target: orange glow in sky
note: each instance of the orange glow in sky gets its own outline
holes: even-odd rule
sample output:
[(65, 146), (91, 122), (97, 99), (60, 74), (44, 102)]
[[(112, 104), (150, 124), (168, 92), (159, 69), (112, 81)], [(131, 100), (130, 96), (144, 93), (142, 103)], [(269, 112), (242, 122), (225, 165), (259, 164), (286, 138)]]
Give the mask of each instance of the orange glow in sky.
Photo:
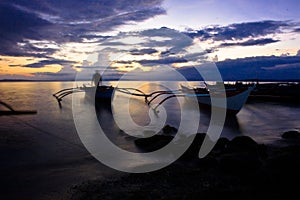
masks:
[[(210, 61), (219, 62), (226, 60), (243, 59), (251, 57), (284, 56), (299, 56), (300, 40), (300, 19), (298, 10), (300, 1), (292, 0), (281, 0), (273, 2), (271, 7), (269, 1), (263, 1), (255, 0), (251, 1), (231, 0), (226, 1), (216, 0), (166, 0), (156, 1), (148, 0), (138, 1), (132, 4), (122, 0), (122, 9), (117, 0), (113, 1), (108, 5), (91, 1), (80, 1), (69, 9), (69, 1), (35, 1), (31, 3), (19, 0), (0, 3), (0, 9), (8, 12), (0, 12), (1, 27), (0, 34), (0, 65), (0, 79), (28, 78), (32, 79), (37, 78), (70, 80), (77, 71), (84, 71), (86, 67), (111, 67), (118, 75), (133, 70), (146, 72), (154, 70), (164, 64), (177, 68), (195, 66), (205, 59)], [(178, 32), (182, 36), (170, 34), (170, 29)], [(54, 15), (53, 8), (57, 8)], [(186, 38), (194, 40), (189, 42)]]
[(34, 76), (35, 73), (39, 73), (48, 72), (56, 73), (60, 71), (62, 68), (62, 66), (57, 64), (45, 65), (39, 68), (25, 67), (26, 65), (35, 63), (42, 60), (37, 58), (31, 57), (16, 57), (4, 56), (0, 56), (0, 75), (21, 75), (31, 77), (29, 76)]

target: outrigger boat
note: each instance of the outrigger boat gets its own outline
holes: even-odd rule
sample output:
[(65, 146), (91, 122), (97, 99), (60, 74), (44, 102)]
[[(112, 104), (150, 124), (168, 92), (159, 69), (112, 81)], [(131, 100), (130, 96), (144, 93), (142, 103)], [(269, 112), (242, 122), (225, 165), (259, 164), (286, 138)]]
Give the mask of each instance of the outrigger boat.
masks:
[(84, 86), (79, 89), (83, 90), (85, 92), (86, 98), (95, 98), (96, 102), (99, 101), (111, 101), (113, 94), (115, 88), (111, 86), (106, 86), (102, 85), (104, 86), (92, 87), (88, 87)]
[[(190, 97), (197, 97), (196, 100), (197, 100), (200, 105), (208, 106), (211, 107), (212, 105), (211, 101), (211, 97), (215, 98), (216, 105), (213, 105), (216, 107), (227, 110), (227, 114), (231, 114), (235, 115), (241, 110), (243, 106), (246, 102), (251, 92), (255, 87), (254, 85), (249, 86), (247, 85), (224, 85), (224, 88), (223, 93), (217, 86), (209, 85), (205, 85), (208, 87), (202, 88), (191, 88), (181, 85), (181, 89), (184, 94), (186, 99), (189, 100), (195, 99)], [(225, 97), (226, 99), (226, 104), (219, 103), (217, 102), (222, 102), (222, 101)]]
[(144, 97), (146, 103), (150, 106), (152, 102), (162, 96), (166, 97), (159, 102), (155, 104), (155, 108), (152, 109), (155, 110), (162, 104), (169, 99), (176, 97), (184, 97), (188, 100), (196, 99), (200, 105), (212, 106), (211, 100), (211, 96), (216, 97), (216, 102), (220, 102), (226, 98), (226, 105), (224, 106), (220, 104), (220, 107), (218, 104), (214, 106), (227, 110), (227, 114), (237, 114), (241, 109), (247, 100), (249, 96), (251, 91), (254, 89), (255, 85), (225, 85), (225, 92), (226, 96), (217, 87), (210, 85), (204, 88), (191, 88), (181, 85), (181, 89), (172, 91), (155, 91), (151, 93), (147, 94), (140, 90), (135, 88), (121, 88), (109, 86), (103, 86), (93, 87), (84, 85), (83, 87), (72, 88), (64, 89), (52, 95), (57, 99), (61, 107), (61, 102), (64, 97), (70, 94), (80, 92), (85, 92), (85, 96), (90, 99), (91, 98), (95, 98), (95, 102), (101, 102), (105, 101), (107, 102), (112, 100), (114, 92), (117, 91), (128, 95)]
[(85, 92), (85, 98), (90, 99), (88, 100), (94, 99), (96, 104), (97, 103), (109, 102), (111, 101), (113, 97), (114, 91), (118, 91), (129, 95), (145, 97), (145, 102), (147, 98), (153, 94), (149, 95), (145, 94), (143, 91), (133, 88), (119, 88), (111, 86), (107, 86), (103, 85), (95, 87), (96, 86), (89, 86), (83, 85), (82, 87), (70, 88), (64, 89), (57, 92), (52, 95), (55, 97), (59, 104), (59, 106), (61, 106), (61, 102), (63, 98), (71, 94), (76, 93)]
[(61, 102), (63, 98), (71, 94), (76, 93), (85, 92), (85, 97), (88, 99), (93, 99), (97, 102), (109, 101), (112, 99), (113, 93), (115, 88), (112, 86), (107, 86), (103, 85), (95, 87), (96, 86), (89, 86), (83, 85), (82, 87), (70, 88), (64, 89), (57, 92), (52, 95), (55, 97), (61, 107)]

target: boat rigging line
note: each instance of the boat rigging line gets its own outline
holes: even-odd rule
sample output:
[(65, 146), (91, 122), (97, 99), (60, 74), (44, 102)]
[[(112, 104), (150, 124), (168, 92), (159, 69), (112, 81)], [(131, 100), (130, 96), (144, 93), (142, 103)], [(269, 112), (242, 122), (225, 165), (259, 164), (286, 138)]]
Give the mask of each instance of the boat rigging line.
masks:
[(13, 116), (9, 116), (11, 117), (23, 124), (44, 134), (50, 136), (63, 142), (72, 146), (75, 146), (76, 148), (85, 149), (82, 145), (72, 142), (71, 142), (68, 140), (55, 134), (43, 129), (36, 126), (30, 123), (25, 121), (18, 117)]
[(1, 105), (8, 109), (9, 110), (2, 111), (1, 109), (0, 113), (0, 117), (2, 115), (8, 115), (17, 121), (42, 133), (55, 138), (59, 140), (63, 141), (63, 142), (81, 149), (85, 149), (84, 147), (79, 144), (75, 143), (69, 141), (64, 138), (50, 132), (42, 129), (30, 123), (23, 120), (19, 117), (14, 116), (16, 115), (33, 114), (37, 114), (37, 111), (35, 110), (15, 110), (13, 107), (6, 103), (2, 101), (0, 101), (0, 105)]
[(20, 115), (31, 114), (35, 114), (38, 112), (35, 110), (15, 110), (13, 107), (6, 103), (2, 101), (0, 101), (0, 105), (1, 105), (8, 109), (9, 110), (0, 110), (0, 116), (3, 115)]

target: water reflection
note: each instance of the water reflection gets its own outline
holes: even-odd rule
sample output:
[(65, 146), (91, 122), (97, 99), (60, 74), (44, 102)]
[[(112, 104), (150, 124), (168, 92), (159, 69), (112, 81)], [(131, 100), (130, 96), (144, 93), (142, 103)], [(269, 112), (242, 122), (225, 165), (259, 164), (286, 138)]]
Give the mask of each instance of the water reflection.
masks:
[[(223, 130), (222, 129), (221, 137), (226, 137), (230, 139), (237, 136), (242, 134), (240, 127), (239, 121), (238, 120), (238, 116), (234, 115), (227, 115), (224, 123)], [(198, 131), (200, 133), (207, 133), (208, 127), (211, 122), (211, 111), (209, 107), (204, 106), (199, 106), (200, 114), (199, 128)], [(185, 109), (188, 109), (193, 108), (190, 105), (192, 102), (184, 100), (185, 102)], [(219, 122), (214, 122), (211, 124), (219, 124)], [(193, 110), (190, 110), (190, 112), (193, 112)]]
[[(128, 118), (124, 118), (124, 113), (126, 108), (124, 103), (128, 97), (122, 96), (124, 94), (114, 94), (117, 95), (121, 95), (117, 101), (115, 96), (112, 102), (99, 102), (95, 105), (98, 121), (104, 132), (111, 141), (118, 146), (126, 150), (133, 152), (139, 152), (139, 150), (134, 146), (133, 141), (136, 137), (132, 137), (132, 132), (137, 132), (140, 134), (145, 136), (155, 134), (157, 128), (161, 131), (162, 127), (155, 127), (155, 122), (152, 128), (154, 128), (143, 132), (136, 127), (132, 127), (130, 123), (121, 124), (123, 127), (119, 127), (115, 120), (119, 120), (128, 121)], [(167, 114), (167, 119), (164, 125), (168, 124), (177, 128), (180, 124), (180, 115), (183, 113), (180, 110), (180, 103), (182, 103), (185, 114), (185, 116), (190, 123), (197, 123), (198, 127), (198, 132), (206, 133), (211, 120), (210, 110), (200, 108), (200, 122), (188, 116), (194, 116), (195, 112), (199, 112), (198, 110), (194, 110), (195, 106), (192, 102), (188, 102), (183, 98), (173, 99), (167, 100), (163, 106)], [(130, 101), (129, 113), (132, 120), (140, 126), (145, 126), (149, 125), (151, 112), (155, 112), (152, 108), (145, 103), (143, 97), (132, 97)], [(242, 134), (237, 116), (228, 116), (227, 115), (221, 137), (232, 138)], [(196, 132), (190, 131), (188, 126), (185, 131), (186, 134), (195, 134)], [(161, 116), (160, 113), (156, 113), (155, 117), (159, 120)], [(149, 87), (149, 91), (153, 91), (151, 87)], [(157, 89), (161, 89), (156, 86), (154, 87)], [(156, 100), (160, 102), (160, 99)]]
[[(109, 140), (117, 146), (125, 150), (132, 152), (141, 152), (135, 146), (133, 142), (135, 138), (129, 135), (118, 126), (113, 115), (113, 108), (111, 104), (111, 102), (105, 101), (101, 102), (95, 102), (95, 109), (98, 121), (100, 126), (105, 134)], [(90, 101), (86, 101), (86, 103), (91, 103)]]
[[(0, 94), (1, 100), (11, 105), (16, 109), (36, 110), (39, 112), (34, 116), (19, 116), (24, 120), (34, 124), (42, 128), (48, 128), (62, 135), (67, 134), (64, 130), (74, 126), (74, 122), (72, 118), (72, 97), (65, 97), (62, 102), (63, 108), (59, 109), (58, 105), (52, 94), (62, 89), (73, 87), (74, 82), (0, 82)], [(300, 129), (300, 107), (298, 106), (279, 103), (261, 102), (253, 102), (246, 104), (236, 117), (227, 118), (222, 135), (231, 138), (241, 134), (250, 136), (258, 142), (263, 142), (270, 143), (281, 138), (279, 137), (284, 131), (292, 129)], [(145, 103), (143, 98), (139, 97), (131, 98), (130, 107), (130, 113), (134, 121), (140, 125), (145, 125), (149, 124), (149, 113), (151, 110)], [(165, 123), (178, 128), (181, 112), (178, 108), (178, 101), (184, 101), (184, 98), (176, 100), (176, 98), (166, 101), (163, 105), (168, 113), (168, 117)], [(98, 117), (105, 129), (109, 132), (118, 133), (118, 137), (124, 133), (119, 133), (119, 126), (118, 128), (113, 120), (117, 117), (112, 115), (110, 111), (107, 111), (109, 104), (99, 109)], [(158, 88), (159, 82), (153, 84), (134, 82), (122, 82), (120, 87), (136, 87), (143, 85), (142, 89), (146, 92), (157, 90), (162, 88)], [(200, 119), (198, 132), (207, 132), (207, 128), (210, 120), (209, 114), (200, 108)], [(181, 82), (169, 82), (170, 88), (175, 90), (179, 88)], [(117, 86), (118, 82), (106, 82), (103, 84)], [(194, 109), (185, 108), (192, 116)], [(122, 101), (121, 104), (113, 105), (119, 107), (122, 113)], [(199, 82), (190, 83), (191, 85), (199, 86)], [(84, 82), (79, 82), (77, 86), (81, 86)], [(81, 92), (74, 95), (82, 96)], [(193, 120), (188, 115), (186, 119)], [(3, 126), (8, 126), (2, 122)], [(83, 110), (83, 116), (85, 111)]]

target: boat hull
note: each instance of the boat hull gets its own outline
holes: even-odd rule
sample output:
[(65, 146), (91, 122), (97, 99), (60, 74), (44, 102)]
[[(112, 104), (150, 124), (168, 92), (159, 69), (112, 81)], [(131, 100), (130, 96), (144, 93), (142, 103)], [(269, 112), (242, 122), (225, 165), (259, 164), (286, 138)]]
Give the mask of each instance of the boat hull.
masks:
[(98, 86), (97, 88), (95, 87), (86, 87), (82, 89), (86, 92), (85, 93), (86, 98), (91, 99), (95, 99), (96, 102), (101, 101), (111, 101), (111, 100), (113, 96), (114, 91), (114, 87), (110, 86)]
[[(231, 115), (235, 115), (241, 110), (243, 106), (246, 102), (250, 94), (250, 93), (253, 89), (253, 87), (249, 87), (241, 90), (238, 90), (234, 92), (230, 91), (226, 91), (226, 97), (223, 96), (225, 95), (219, 95), (211, 91), (211, 94), (207, 92), (194, 93), (193, 95), (190, 91), (188, 96), (187, 94), (185, 97), (188, 101), (192, 100), (193, 101), (197, 100), (198, 104), (203, 106), (211, 108), (212, 105), (217, 108), (226, 110), (226, 113)], [(214, 104), (212, 104), (212, 102), (211, 98), (214, 98)], [(184, 89), (187, 93), (188, 92), (186, 88)]]

